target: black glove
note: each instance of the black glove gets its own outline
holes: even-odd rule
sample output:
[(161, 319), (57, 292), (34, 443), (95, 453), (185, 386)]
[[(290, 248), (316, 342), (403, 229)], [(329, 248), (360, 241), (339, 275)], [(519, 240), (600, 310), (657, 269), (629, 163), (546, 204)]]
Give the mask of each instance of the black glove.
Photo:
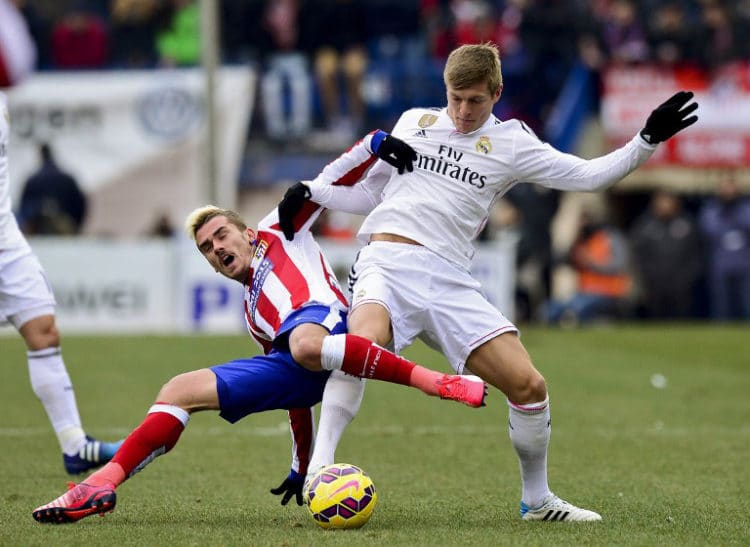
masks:
[(698, 104), (694, 103), (684, 106), (695, 96), (691, 91), (680, 91), (656, 108), (649, 116), (644, 127), (639, 134), (648, 144), (655, 144), (667, 140), (678, 132), (696, 122), (698, 118), (697, 116), (686, 117), (698, 108)]
[(292, 241), (295, 233), (294, 218), (299, 212), (311, 196), (310, 188), (299, 181), (288, 189), (278, 207), (279, 221), (280, 227), (287, 240)]
[(303, 505), (303, 498), (302, 491), (305, 477), (291, 470), (287, 478), (276, 488), (270, 489), (270, 493), (276, 495), (283, 495), (281, 501), (281, 505), (286, 505), (293, 496), (295, 496), (297, 505)]
[(399, 174), (403, 174), (405, 170), (413, 171), (413, 163), (417, 158), (417, 153), (412, 147), (405, 142), (389, 134), (372, 150), (377, 157), (385, 161), (398, 169)]

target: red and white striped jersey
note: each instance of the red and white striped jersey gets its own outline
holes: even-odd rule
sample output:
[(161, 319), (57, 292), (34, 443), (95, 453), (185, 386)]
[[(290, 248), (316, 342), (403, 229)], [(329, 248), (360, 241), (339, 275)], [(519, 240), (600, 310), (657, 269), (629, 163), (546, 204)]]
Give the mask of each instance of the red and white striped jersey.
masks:
[(306, 305), (315, 303), (345, 310), (349, 305), (331, 267), (309, 229), (323, 208), (311, 202), (304, 206), (295, 219), (295, 226), (298, 230), (293, 241), (287, 241), (280, 229), (276, 207), (259, 223), (256, 236), (256, 249), (245, 285), (244, 304), (246, 324), (249, 332), (260, 345), (265, 353), (269, 353), (279, 328), (290, 313)]

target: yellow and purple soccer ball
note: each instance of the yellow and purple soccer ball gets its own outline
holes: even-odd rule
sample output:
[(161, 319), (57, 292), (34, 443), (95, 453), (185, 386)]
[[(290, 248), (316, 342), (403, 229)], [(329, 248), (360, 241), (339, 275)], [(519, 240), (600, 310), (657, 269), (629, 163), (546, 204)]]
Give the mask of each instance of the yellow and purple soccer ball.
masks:
[(313, 519), (318, 525), (325, 529), (345, 529), (358, 528), (367, 523), (371, 516), (377, 501), (377, 494), (371, 478), (359, 467), (344, 463), (336, 463), (322, 468), (310, 479), (309, 484), (304, 493), (306, 503)]

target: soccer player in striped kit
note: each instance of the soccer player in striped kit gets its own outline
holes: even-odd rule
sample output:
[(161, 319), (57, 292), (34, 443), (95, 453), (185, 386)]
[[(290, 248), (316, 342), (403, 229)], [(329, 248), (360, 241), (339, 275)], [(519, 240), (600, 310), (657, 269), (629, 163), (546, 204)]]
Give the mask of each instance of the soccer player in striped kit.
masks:
[[(680, 91), (652, 112), (643, 129), (622, 147), (602, 157), (586, 160), (558, 151), (539, 140), (527, 126), (518, 120), (501, 121), (491, 113), (503, 90), (498, 48), (490, 44), (463, 45), (450, 53), (444, 71), (448, 107), (440, 108), (415, 108), (404, 112), (391, 133), (415, 149), (414, 171), (397, 178), (379, 165), (365, 166), (369, 156), (358, 144), (328, 166), (316, 180), (291, 186), (280, 206), (282, 231), (292, 239), (307, 198), (332, 209), (367, 214), (358, 236), (369, 244), (361, 250), (352, 269), (352, 306), (348, 321), (349, 331), (383, 345), (392, 343), (398, 353), (418, 336), (444, 353), (457, 373), (469, 370), (504, 393), (508, 399), (510, 439), (519, 459), (522, 482), (520, 515), (525, 520), (564, 521), (600, 521), (599, 513), (574, 506), (552, 493), (547, 483), (547, 452), (550, 436), (550, 412), (546, 384), (520, 341), (517, 327), (482, 296), (478, 282), (471, 277), (469, 267), (474, 250), (472, 242), (483, 229), (493, 202), (521, 181), (561, 190), (592, 191), (607, 188), (647, 161), (658, 144), (697, 121), (691, 92)], [(354, 186), (350, 173), (360, 173), (366, 178)]]
[[(275, 409), (289, 409), (294, 451), (291, 474), (273, 493), (283, 494), (282, 505), (294, 495), (301, 505), (302, 484), (307, 471), (314, 436), (312, 406), (322, 400), (320, 433), (315, 451), (316, 466), (332, 463), (335, 449), (341, 434), (358, 410), (365, 385), (359, 378), (372, 378), (415, 387), (429, 395), (455, 400), (473, 407), (483, 406), (487, 386), (477, 377), (441, 374), (410, 362), (363, 338), (346, 334), (347, 300), (310, 230), (322, 208), (310, 203), (300, 212), (297, 238), (287, 242), (279, 227), (277, 208), (264, 218), (256, 230), (248, 228), (237, 213), (210, 205), (195, 210), (187, 217), (186, 230), (210, 265), (219, 273), (244, 285), (244, 308), (248, 333), (260, 344), (264, 354), (178, 375), (165, 383), (143, 422), (127, 437), (111, 462), (53, 501), (32, 511), (36, 521), (54, 523), (74, 522), (92, 514), (110, 512), (116, 505), (116, 487), (176, 444), (193, 411), (219, 410), (220, 416), (232, 423), (252, 413)], [(414, 152), (396, 139), (375, 131), (362, 141), (372, 164), (380, 157), (402, 170), (409, 169)]]
[[(9, 154), (10, 120), (6, 96), (0, 91), (0, 324), (9, 321), (23, 338), (27, 349), (27, 362), (32, 389), (41, 402), (57, 437), (62, 453), (64, 467), (69, 474), (75, 475), (99, 466), (111, 459), (119, 444), (99, 441), (86, 435), (82, 425), (75, 394), (62, 354), (55, 315), (56, 301), (42, 266), (19, 228), (12, 211), (10, 192)], [(10, 87), (17, 84), (33, 70), (36, 51), (23, 18), (10, 1), (0, 0), (0, 90)], [(9, 356), (7, 352), (3, 352), (3, 357)]]

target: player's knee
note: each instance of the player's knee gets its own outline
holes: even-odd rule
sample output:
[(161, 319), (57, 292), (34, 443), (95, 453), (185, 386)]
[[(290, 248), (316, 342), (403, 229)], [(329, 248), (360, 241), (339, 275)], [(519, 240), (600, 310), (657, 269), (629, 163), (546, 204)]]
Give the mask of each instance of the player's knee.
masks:
[(33, 351), (59, 346), (60, 342), (60, 336), (54, 320), (54, 316), (49, 315), (36, 318), (31, 320), (22, 326), (20, 330), (28, 348)]
[(512, 393), (507, 395), (514, 402), (520, 404), (528, 404), (543, 401), (547, 395), (545, 378), (537, 371), (533, 371), (518, 382), (514, 387)]
[(319, 337), (308, 336), (290, 337), (290, 352), (295, 362), (306, 368), (313, 370), (321, 370), (320, 361), (321, 357), (322, 341)]
[(182, 407), (184, 408), (185, 396), (188, 384), (187, 379), (187, 372), (173, 377), (162, 386), (157, 396), (156, 401)]

